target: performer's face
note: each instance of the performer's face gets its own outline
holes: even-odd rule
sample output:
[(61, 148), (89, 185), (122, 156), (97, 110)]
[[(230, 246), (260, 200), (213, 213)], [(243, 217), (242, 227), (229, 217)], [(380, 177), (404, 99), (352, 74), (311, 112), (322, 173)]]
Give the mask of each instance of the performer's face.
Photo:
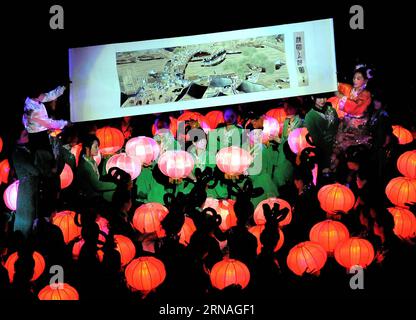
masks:
[(367, 83), (367, 81), (364, 77), (360, 72), (355, 72), (353, 80), (354, 88), (359, 88), (363, 86), (363, 85)]
[(97, 156), (98, 154), (99, 149), (98, 142), (99, 141), (94, 141), (91, 147), (91, 152), (90, 150), (91, 156)]
[(323, 107), (325, 104), (327, 100), (327, 98), (317, 98), (315, 102), (316, 106), (321, 107)]

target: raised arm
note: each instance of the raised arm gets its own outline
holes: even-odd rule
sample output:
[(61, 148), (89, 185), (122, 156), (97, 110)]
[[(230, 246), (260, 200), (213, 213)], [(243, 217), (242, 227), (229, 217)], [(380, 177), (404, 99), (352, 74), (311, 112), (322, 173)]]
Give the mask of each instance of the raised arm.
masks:
[(66, 88), (64, 87), (66, 86), (58, 86), (57, 88), (47, 93), (45, 93), (43, 99), (42, 98), (41, 102), (48, 102), (52, 101), (56, 99), (60, 96), (62, 95)]

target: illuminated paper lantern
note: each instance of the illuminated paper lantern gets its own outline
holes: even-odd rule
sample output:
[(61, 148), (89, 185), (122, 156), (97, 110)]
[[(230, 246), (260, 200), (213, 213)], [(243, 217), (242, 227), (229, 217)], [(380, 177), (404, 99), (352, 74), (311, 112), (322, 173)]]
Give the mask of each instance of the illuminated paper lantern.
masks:
[(324, 211), (328, 213), (333, 214), (337, 211), (341, 211), (345, 213), (352, 209), (355, 202), (355, 198), (353, 192), (347, 187), (338, 183), (326, 185), (321, 188), (318, 193), (318, 198), (321, 207)]
[(230, 146), (232, 147), (227, 147), (222, 149), (217, 153), (216, 158), (216, 163), (219, 169), (224, 173), (231, 176), (237, 176), (243, 174), (249, 167), (253, 161), (253, 157), (251, 156), (249, 152), (241, 148), (234, 146)]
[(213, 111), (208, 112), (205, 116), (205, 118), (207, 122), (211, 129), (216, 129), (217, 127), (220, 123), (224, 123), (224, 116), (222, 111), (213, 110)]
[(198, 122), (200, 126), (206, 133), (211, 129), (207, 121), (203, 115), (197, 112), (185, 111), (182, 115), (178, 117), (178, 125), (179, 127), (179, 122), (184, 122), (188, 120), (193, 120), (198, 121)]
[(308, 142), (306, 139), (306, 134), (307, 136), (308, 132), (307, 128), (303, 127), (304, 128), (297, 128), (290, 132), (288, 138), (288, 142), (289, 146), (293, 153), (298, 154), (302, 152), (305, 148), (312, 147)]
[(395, 225), (393, 230), (395, 234), (399, 237), (403, 239), (408, 239), (412, 238), (416, 236), (416, 218), (412, 212), (404, 208), (396, 207), (388, 208), (388, 211), (393, 215), (394, 219), (394, 223)]
[(416, 150), (412, 150), (404, 153), (398, 158), (397, 163), (397, 167), (400, 173), (406, 177), (412, 179), (416, 179)]
[(136, 229), (142, 233), (146, 233), (159, 232), (161, 231), (161, 221), (165, 218), (169, 211), (166, 207), (161, 204), (154, 202), (143, 204), (136, 209), (133, 218), (133, 225)]
[(3, 197), (4, 202), (7, 208), (13, 211), (15, 211), (17, 207), (17, 197), (19, 185), (19, 180), (16, 180), (16, 181), (9, 185), (4, 192)]
[(8, 179), (9, 175), (10, 167), (8, 160), (9, 159), (5, 159), (0, 162), (0, 184), (3, 183), (7, 184), (8, 183)]
[(224, 259), (214, 265), (211, 271), (210, 277), (212, 285), (216, 288), (221, 290), (231, 285), (240, 285), (244, 289), (249, 284), (250, 278), (250, 272), (246, 265), (238, 260), (232, 259)]
[(398, 177), (393, 179), (387, 184), (385, 191), (387, 196), (390, 201), (397, 206), (406, 207), (406, 203), (412, 203), (416, 202), (416, 179), (411, 179), (404, 177)]
[(82, 150), (82, 144), (78, 144), (74, 145), (71, 149), (71, 152), (74, 156), (75, 158), (76, 166), (78, 166), (80, 154)]
[(337, 245), (341, 242), (349, 238), (349, 232), (345, 225), (340, 222), (331, 220), (325, 220), (314, 225), (311, 229), (309, 235), (311, 241), (319, 243), (329, 254), (333, 253)]
[(64, 283), (60, 283), (58, 284), (53, 284), (45, 286), (38, 294), (39, 301), (40, 300), (79, 300), (79, 295), (76, 289), (68, 284)]
[(141, 161), (136, 157), (130, 156), (125, 153), (114, 154), (108, 161), (107, 160), (106, 167), (107, 174), (112, 167), (116, 167), (121, 169), (129, 174), (132, 180), (136, 179), (140, 174), (141, 172)]
[(136, 157), (140, 160), (140, 162), (146, 165), (150, 165), (152, 161), (156, 160), (159, 155), (160, 150), (159, 146), (155, 140), (151, 138), (143, 136), (139, 136), (131, 139), (126, 143), (126, 151), (127, 155), (131, 156)]
[[(33, 253), (33, 258), (35, 262), (34, 268), (34, 272), (31, 281), (34, 281), (38, 279), (43, 272), (45, 268), (45, 261), (43, 257), (39, 252), (35, 251)], [(5, 265), (4, 265), (8, 272), (10, 283), (14, 282), (13, 281), (15, 270), (15, 263), (18, 259), (18, 254), (19, 253), (15, 252), (10, 255), (6, 261)]]
[(276, 139), (279, 135), (280, 127), (279, 123), (276, 119), (272, 117), (266, 116), (263, 121), (262, 140), (263, 143), (267, 143), (268, 141)]
[(287, 115), (284, 109), (285, 108), (276, 108), (269, 110), (266, 114), (267, 116), (272, 117), (277, 120), (282, 130), (283, 126), (283, 125)]
[(263, 204), (267, 204), (272, 210), (274, 206), (274, 204), (278, 204), (280, 207), (280, 209), (286, 208), (289, 209), (289, 212), (285, 219), (279, 222), (279, 226), (282, 227), (286, 225), (291, 224), (290, 223), (292, 219), (292, 212), (290, 204), (286, 201), (278, 198), (273, 197), (264, 200), (259, 203), (256, 208), (254, 212), (254, 220), (257, 225), (264, 225), (266, 224), (266, 220), (264, 214), (263, 208)]
[(179, 242), (184, 245), (187, 246), (189, 243), (192, 235), (196, 230), (196, 228), (192, 219), (188, 217), (185, 217), (184, 223), (179, 233)]
[(135, 256), (136, 255), (136, 251), (135, 246), (131, 239), (123, 235), (114, 235), (114, 239), (116, 244), (116, 250), (119, 251), (121, 258), (121, 262), (122, 266), (126, 266)]
[[(256, 237), (258, 245), (257, 248), (257, 254), (260, 254), (262, 246), (260, 239), (261, 234), (265, 228), (265, 225), (258, 225), (251, 227), (247, 230), (251, 233)], [(279, 239), (277, 243), (275, 249), (274, 247), (274, 252), (276, 252), (283, 246), (284, 242), (284, 236), (283, 231), (279, 228), (278, 227), (275, 231), (279, 233)]]
[(290, 250), (287, 259), (287, 264), (290, 270), (297, 275), (301, 276), (305, 273), (311, 274), (315, 274), (319, 272), (325, 264), (327, 259), (327, 254), (324, 248), (318, 243), (310, 241), (306, 241), (298, 244)]
[(411, 132), (403, 127), (398, 125), (394, 125), (392, 126), (393, 132), (391, 133), (397, 137), (398, 141), (398, 143), (402, 145), (410, 143), (413, 141), (413, 136)]
[(354, 266), (359, 266), (365, 268), (370, 265), (374, 258), (374, 249), (372, 245), (369, 241), (360, 238), (352, 237), (340, 243), (336, 248), (334, 252), (336, 261), (343, 266), (349, 270)]
[(77, 237), (81, 235), (81, 227), (75, 224), (75, 212), (71, 211), (63, 211), (57, 213), (53, 215), (52, 219), (52, 223), (58, 226), (61, 230), (63, 234), (64, 240), (67, 244), (72, 240)]
[(68, 187), (72, 183), (73, 179), (73, 173), (71, 167), (67, 164), (65, 163), (63, 170), (60, 175), (60, 183), (61, 189), (64, 189)]
[(96, 132), (96, 136), (98, 137), (100, 144), (100, 150), (103, 155), (111, 155), (117, 152), (123, 147), (124, 143), (124, 136), (122, 132), (118, 129), (111, 127), (107, 127), (99, 128)]
[(159, 158), (158, 162), (158, 166), (162, 173), (170, 178), (178, 180), (187, 177), (192, 171), (194, 167), (194, 162), (193, 158), (191, 154), (185, 151), (176, 151), (170, 150), (163, 153)]
[(232, 227), (237, 225), (237, 218), (234, 209), (235, 200), (227, 199), (222, 199), (218, 200), (213, 198), (208, 197), (205, 202), (202, 208), (203, 209), (210, 207), (214, 209), (222, 217), (222, 221), (219, 227), (223, 231), (225, 231)]
[(133, 260), (127, 267), (125, 271), (125, 275), (128, 285), (134, 290), (143, 291), (147, 292), (156, 288), (165, 280), (166, 276), (166, 271), (163, 262), (156, 258), (149, 256), (145, 256)]

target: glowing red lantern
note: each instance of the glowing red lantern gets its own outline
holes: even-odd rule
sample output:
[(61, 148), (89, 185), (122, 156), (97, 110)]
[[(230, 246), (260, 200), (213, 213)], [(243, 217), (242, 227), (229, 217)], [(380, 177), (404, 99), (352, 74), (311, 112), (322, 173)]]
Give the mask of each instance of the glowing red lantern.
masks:
[(8, 179), (10, 168), (10, 167), (9, 163), (7, 159), (4, 159), (4, 160), (0, 162), (0, 184), (3, 183), (7, 184), (8, 183)]
[(208, 208), (209, 207), (215, 209), (217, 213), (222, 217), (222, 221), (219, 227), (223, 231), (225, 231), (232, 227), (237, 225), (237, 218), (235, 214), (234, 209), (235, 200), (227, 199), (222, 199), (218, 200), (213, 198), (208, 197), (205, 202), (202, 209)]
[(408, 239), (412, 238), (416, 236), (416, 218), (412, 212), (406, 209), (398, 207), (388, 208), (388, 211), (393, 215), (394, 219), (395, 226), (393, 230), (395, 234), (399, 237), (404, 239)]
[(166, 207), (159, 203), (154, 202), (150, 202), (142, 205), (138, 207), (135, 211), (133, 218), (133, 226), (142, 233), (146, 233), (159, 232), (161, 231), (161, 227), (160, 222), (165, 218), (169, 211)]
[(297, 275), (301, 276), (305, 273), (313, 274), (317, 274), (322, 268), (325, 264), (327, 259), (327, 254), (324, 248), (319, 244), (311, 241), (307, 241), (298, 244), (290, 250), (287, 259), (287, 264), (290, 270)]
[(185, 111), (182, 115), (178, 117), (178, 122), (184, 122), (188, 120), (193, 120), (198, 121), (199, 124), (202, 129), (206, 132), (210, 131), (210, 127), (207, 121), (203, 115), (197, 112)]
[(116, 244), (116, 250), (120, 252), (121, 257), (121, 261), (122, 267), (126, 265), (134, 258), (136, 254), (136, 250), (134, 245), (131, 239), (123, 235), (114, 235), (114, 239)]
[(266, 113), (267, 116), (275, 118), (279, 123), (282, 128), (287, 115), (284, 109), (285, 108), (275, 108), (270, 110)]
[(218, 124), (223, 123), (224, 123), (224, 116), (222, 111), (213, 110), (215, 111), (213, 111), (208, 112), (205, 116), (205, 118), (211, 129), (213, 129), (217, 128)]
[(4, 202), (7, 208), (13, 211), (15, 211), (17, 207), (17, 197), (19, 185), (19, 180), (16, 180), (16, 181), (9, 185), (4, 192), (3, 197)]
[(154, 289), (158, 287), (164, 280), (166, 276), (166, 272), (165, 267), (162, 261), (153, 257), (149, 256), (145, 256), (133, 260), (127, 267), (125, 271), (125, 276), (128, 284), (132, 289), (142, 291), (149, 291)]
[(267, 204), (271, 209), (274, 207), (274, 204), (278, 204), (280, 209), (286, 208), (289, 209), (289, 212), (285, 219), (280, 222), (279, 225), (281, 227), (290, 224), (292, 217), (292, 213), (290, 204), (286, 201), (278, 198), (273, 197), (262, 201), (258, 204), (254, 212), (254, 220), (257, 225), (264, 225), (266, 224), (266, 220), (264, 214), (263, 208), (263, 204)]
[(140, 174), (141, 172), (141, 162), (139, 158), (137, 157), (130, 156), (125, 153), (114, 154), (107, 162), (106, 165), (106, 172), (108, 173), (111, 167), (117, 167), (123, 170), (129, 174), (132, 180), (136, 179)]
[(243, 289), (249, 284), (250, 278), (250, 272), (246, 265), (238, 260), (232, 259), (224, 259), (214, 265), (211, 271), (210, 277), (212, 285), (216, 288), (221, 290), (231, 285), (240, 285)]
[(337, 245), (341, 242), (349, 238), (349, 232), (345, 225), (340, 222), (331, 220), (326, 220), (316, 224), (311, 228), (310, 232), (309, 237), (311, 241), (319, 243), (329, 254), (333, 253)]
[(181, 179), (187, 177), (192, 171), (194, 167), (194, 162), (193, 158), (191, 154), (185, 151), (176, 151), (170, 150), (163, 153), (159, 158), (158, 162), (158, 166), (162, 173), (167, 176), (173, 179)]
[(48, 285), (41, 290), (38, 294), (39, 301), (40, 300), (79, 300), (79, 295), (76, 289), (68, 284), (64, 283), (57, 283), (59, 284), (54, 284)]
[(216, 158), (216, 163), (219, 169), (226, 174), (232, 176), (237, 176), (243, 174), (249, 167), (253, 161), (253, 157), (251, 156), (249, 152), (241, 148), (234, 146), (230, 146), (232, 147), (227, 147), (222, 149), (217, 153)]
[(288, 138), (288, 142), (289, 146), (293, 153), (298, 154), (302, 152), (305, 148), (312, 147), (308, 142), (306, 139), (306, 135), (308, 134), (308, 131), (306, 127), (302, 127), (304, 128), (297, 128), (290, 132)]
[(81, 232), (81, 227), (77, 226), (75, 223), (75, 212), (69, 211), (63, 211), (53, 215), (52, 219), (52, 223), (58, 226), (61, 230), (63, 234), (65, 243), (67, 243), (67, 244), (72, 240), (77, 237), (80, 236)]
[(324, 211), (328, 213), (333, 214), (337, 211), (347, 212), (353, 208), (355, 202), (355, 198), (353, 192), (347, 187), (338, 183), (326, 185), (321, 188), (318, 193), (318, 198), (321, 207)]
[[(45, 268), (45, 261), (42, 255), (36, 251), (34, 251), (33, 254), (33, 258), (35, 262), (34, 271), (31, 281), (34, 281), (38, 279), (43, 272)], [(7, 269), (9, 277), (10, 283), (14, 282), (13, 281), (15, 270), (15, 263), (18, 259), (18, 253), (14, 251), (8, 258), (5, 264), (5, 268)]]
[[(265, 225), (257, 225), (248, 229), (248, 231), (254, 235), (257, 239), (258, 246), (257, 247), (257, 253), (258, 255), (261, 251), (262, 245), (260, 240), (260, 236), (264, 229), (265, 229)], [(279, 239), (274, 250), (274, 252), (276, 252), (283, 246), (284, 240), (284, 236), (283, 231), (279, 228), (277, 228), (276, 232), (279, 232)]]
[(73, 173), (71, 167), (67, 164), (65, 164), (63, 170), (60, 175), (60, 183), (61, 189), (64, 189), (68, 187), (72, 183), (73, 179)]
[(103, 155), (111, 155), (117, 152), (123, 147), (124, 143), (124, 137), (123, 133), (119, 130), (115, 128), (106, 126), (108, 127), (99, 128), (96, 132), (96, 136), (98, 137), (100, 144), (100, 150)]
[(400, 145), (411, 143), (413, 140), (413, 136), (411, 132), (403, 127), (398, 125), (394, 125), (392, 126), (393, 130), (393, 136), (394, 134), (397, 138)]
[(126, 143), (126, 153), (130, 156), (137, 157), (142, 163), (146, 165), (150, 165), (152, 161), (156, 160), (159, 155), (160, 150), (159, 146), (155, 140), (151, 138), (143, 136), (139, 136), (131, 139)]
[(189, 243), (192, 235), (196, 230), (196, 228), (194, 224), (192, 219), (188, 217), (185, 217), (185, 220), (183, 225), (179, 233), (179, 242), (184, 245), (187, 246)]
[(275, 118), (267, 116), (263, 119), (262, 141), (262, 143), (267, 143), (268, 141), (273, 140), (279, 136), (279, 133), (280, 127), (279, 123)]
[(342, 242), (336, 247), (334, 252), (336, 261), (341, 265), (348, 269), (354, 266), (359, 266), (363, 268), (367, 267), (373, 261), (374, 257), (374, 249), (371, 243), (367, 240), (355, 237), (352, 237)]
[(400, 173), (404, 175), (405, 177), (413, 179), (416, 179), (416, 150), (411, 150), (413, 151), (408, 151), (404, 153), (398, 158), (397, 163), (397, 167)]
[(416, 202), (416, 179), (411, 179), (404, 177), (398, 177), (392, 179), (388, 184), (385, 191), (388, 198), (391, 202), (397, 206), (406, 207), (406, 203), (412, 203)]
[(82, 150), (82, 144), (78, 144), (74, 145), (71, 149), (71, 153), (74, 155), (75, 159), (76, 165), (77, 167), (78, 165), (80, 154)]
[[(172, 134), (175, 138), (176, 137), (177, 131), (177, 119), (174, 119), (176, 118), (170, 116), (169, 118), (170, 120), (170, 125), (169, 130)], [(153, 136), (154, 136), (159, 133), (159, 130), (161, 129), (157, 129), (156, 125), (154, 123), (152, 127), (152, 132)]]

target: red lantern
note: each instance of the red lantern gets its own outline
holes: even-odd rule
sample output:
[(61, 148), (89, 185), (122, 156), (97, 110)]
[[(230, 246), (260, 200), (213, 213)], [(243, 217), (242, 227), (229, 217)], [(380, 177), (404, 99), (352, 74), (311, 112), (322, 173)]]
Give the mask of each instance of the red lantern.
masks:
[(304, 148), (312, 147), (308, 142), (306, 139), (306, 134), (307, 136), (308, 132), (307, 128), (303, 127), (304, 128), (297, 128), (290, 132), (288, 138), (288, 142), (289, 146), (293, 153), (298, 154), (302, 152)]
[(158, 166), (162, 173), (167, 176), (173, 179), (181, 179), (187, 177), (192, 171), (194, 167), (194, 162), (193, 158), (191, 154), (185, 151), (174, 151), (170, 150), (163, 153), (159, 158), (158, 162)]
[[(31, 281), (34, 281), (38, 279), (43, 272), (45, 268), (45, 261), (42, 255), (36, 251), (34, 251), (33, 254), (33, 258), (35, 262), (34, 271)], [(8, 258), (5, 264), (5, 268), (7, 269), (9, 277), (10, 283), (14, 282), (13, 281), (15, 270), (15, 262), (17, 261), (18, 257), (18, 253), (14, 251)]]
[[(262, 245), (260, 240), (260, 236), (264, 229), (265, 229), (265, 225), (258, 225), (251, 227), (248, 231), (254, 235), (257, 239), (258, 246), (257, 247), (257, 253), (258, 255), (261, 251)], [(283, 231), (279, 228), (277, 228), (276, 232), (279, 232), (279, 239), (277, 244), (274, 250), (274, 252), (276, 252), (283, 246), (284, 240), (284, 236)]]
[(326, 220), (316, 224), (311, 228), (310, 232), (309, 237), (311, 241), (319, 243), (329, 254), (333, 253), (337, 245), (341, 242), (349, 238), (349, 232), (345, 225), (340, 222), (331, 220)]
[(307, 241), (298, 244), (290, 250), (287, 259), (287, 264), (290, 270), (297, 275), (302, 276), (304, 273), (315, 274), (319, 272), (325, 264), (327, 259), (327, 254), (324, 248), (319, 244), (311, 241)]
[(391, 202), (397, 206), (406, 207), (406, 203), (412, 203), (416, 202), (416, 179), (411, 179), (404, 177), (398, 177), (392, 179), (388, 184), (385, 191), (388, 198)]
[(63, 234), (65, 243), (67, 243), (67, 244), (72, 240), (77, 237), (80, 236), (81, 232), (81, 227), (80, 227), (75, 224), (75, 212), (69, 211), (63, 211), (53, 215), (52, 219), (52, 223), (58, 226), (61, 230)]
[(59, 284), (54, 284), (48, 285), (41, 290), (38, 295), (39, 300), (79, 300), (79, 295), (76, 289), (68, 284), (64, 283), (57, 283)]
[(335, 251), (335, 258), (338, 263), (343, 266), (349, 270), (354, 266), (360, 266), (363, 268), (367, 267), (373, 261), (374, 257), (374, 249), (372, 245), (369, 241), (360, 238), (352, 237), (342, 242), (336, 247)]
[(405, 177), (413, 179), (416, 179), (416, 150), (411, 150), (413, 151), (408, 151), (404, 153), (398, 158), (397, 163), (397, 167), (400, 173), (404, 175)]
[(7, 159), (4, 159), (4, 160), (0, 162), (0, 184), (3, 183), (7, 184), (8, 183), (8, 179), (10, 168), (10, 167), (9, 163)]
[(284, 108), (277, 108), (269, 110), (266, 114), (267, 116), (272, 117), (278, 121), (279, 125), (279, 136), (281, 136), (284, 124), (286, 117), (287, 116), (285, 110), (284, 112)]
[(218, 200), (213, 198), (208, 197), (203, 205), (202, 210), (209, 207), (215, 209), (217, 213), (222, 217), (222, 221), (219, 227), (223, 231), (225, 231), (232, 227), (237, 225), (237, 218), (235, 214), (234, 209), (235, 200), (227, 199), (222, 199)]
[(406, 209), (398, 207), (388, 208), (388, 211), (393, 215), (394, 219), (395, 226), (393, 230), (395, 234), (399, 237), (404, 239), (408, 239), (412, 238), (416, 236), (416, 218), (412, 212)]
[(82, 150), (82, 144), (78, 144), (74, 145), (71, 149), (71, 153), (74, 155), (76, 163), (76, 166), (78, 166), (78, 165), (80, 154)]
[(1, 137), (0, 138), (0, 153), (1, 153), (3, 146), (3, 141)]
[(133, 218), (133, 226), (142, 233), (146, 233), (159, 232), (161, 231), (161, 227), (160, 222), (165, 218), (168, 213), (168, 209), (161, 204), (155, 202), (152, 202), (141, 205), (135, 211)]
[(106, 172), (108, 173), (111, 167), (117, 167), (123, 170), (129, 174), (132, 180), (136, 179), (140, 174), (141, 172), (141, 162), (139, 158), (137, 157), (130, 156), (125, 153), (114, 154), (107, 162), (106, 165)]
[(126, 144), (126, 153), (130, 156), (137, 157), (142, 163), (146, 165), (150, 165), (152, 161), (156, 160), (159, 155), (160, 150), (159, 146), (156, 141), (151, 138), (143, 136), (139, 136), (141, 137), (136, 137), (129, 140)]
[(211, 129), (216, 129), (219, 123), (224, 123), (224, 116), (222, 111), (213, 110), (215, 111), (213, 111), (208, 112), (205, 116), (205, 118)]
[(149, 291), (154, 289), (158, 287), (164, 280), (166, 276), (166, 271), (163, 262), (153, 257), (149, 256), (145, 256), (133, 260), (127, 267), (125, 271), (125, 275), (128, 285), (135, 290), (144, 291)]
[(123, 235), (114, 235), (114, 239), (116, 244), (116, 250), (120, 252), (121, 258), (121, 262), (122, 266), (126, 265), (134, 258), (136, 254), (136, 250), (134, 245), (130, 238), (127, 237)]
[(187, 246), (189, 243), (192, 235), (196, 230), (196, 228), (194, 224), (192, 219), (188, 217), (185, 217), (185, 220), (183, 225), (179, 233), (179, 238), (180, 236), (179, 242), (184, 245)]
[(411, 132), (401, 126), (397, 125), (394, 125), (392, 126), (393, 130), (393, 135), (395, 135), (398, 139), (399, 144), (402, 144), (400, 145), (411, 143), (413, 140), (413, 136)]
[(326, 185), (321, 188), (318, 193), (318, 198), (321, 207), (324, 211), (328, 213), (333, 214), (337, 211), (347, 212), (353, 208), (355, 202), (355, 198), (353, 192), (347, 187), (338, 183)]
[(280, 222), (279, 221), (279, 226), (282, 227), (289, 224), (291, 221), (292, 217), (292, 213), (290, 204), (286, 201), (278, 198), (273, 197), (262, 201), (258, 204), (254, 212), (254, 220), (257, 225), (264, 225), (266, 224), (266, 220), (264, 214), (263, 208), (263, 204), (267, 204), (271, 209), (274, 207), (274, 204), (278, 204), (280, 207), (280, 209), (286, 208), (289, 209), (289, 212), (285, 219)]
[[(176, 118), (170, 116), (169, 118), (171, 123), (170, 124), (169, 130), (172, 134), (175, 138), (176, 137), (177, 131), (177, 119), (174, 119)], [(159, 133), (159, 128), (158, 130), (155, 124), (153, 124), (152, 128), (152, 132), (153, 136), (154, 136)]]
[(96, 136), (98, 137), (100, 144), (100, 150), (103, 155), (111, 155), (117, 152), (123, 147), (124, 143), (124, 137), (123, 133), (119, 130), (115, 128), (111, 127), (104, 127), (96, 130)]
[(66, 165), (65, 163), (64, 168), (60, 175), (60, 183), (61, 189), (64, 189), (68, 187), (72, 183), (73, 179), (73, 173), (71, 168), (67, 163)]
[(221, 290), (231, 285), (240, 285), (244, 289), (248, 284), (250, 280), (250, 272), (246, 265), (238, 260), (232, 259), (224, 259), (214, 265), (211, 271), (210, 277), (212, 285), (216, 288)]
[(219, 169), (226, 174), (232, 176), (237, 176), (243, 174), (249, 167), (253, 161), (253, 157), (251, 156), (249, 152), (241, 148), (234, 146), (230, 146), (232, 147), (227, 147), (222, 149), (217, 153), (216, 158), (216, 163)]
[(8, 209), (15, 211), (17, 207), (17, 197), (19, 185), (19, 180), (16, 180), (16, 181), (9, 185), (4, 192), (3, 196), (4, 202)]
[(188, 120), (193, 120), (198, 121), (201, 128), (207, 133), (210, 129), (210, 127), (207, 121), (203, 115), (197, 112), (185, 111), (182, 115), (178, 117), (178, 122), (184, 122)]
[(279, 135), (280, 126), (278, 121), (275, 118), (267, 116), (263, 119), (262, 141), (262, 143), (267, 143), (268, 141), (276, 139)]

